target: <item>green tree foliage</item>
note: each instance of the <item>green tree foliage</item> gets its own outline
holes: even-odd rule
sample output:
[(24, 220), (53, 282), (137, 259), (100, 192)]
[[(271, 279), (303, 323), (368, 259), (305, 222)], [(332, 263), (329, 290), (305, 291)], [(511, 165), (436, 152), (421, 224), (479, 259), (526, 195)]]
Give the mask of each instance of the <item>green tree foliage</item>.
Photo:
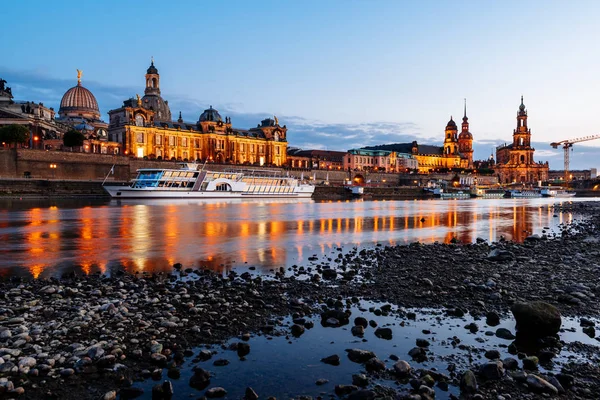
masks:
[(27, 143), (30, 135), (27, 127), (23, 125), (11, 124), (12, 125), (7, 125), (0, 128), (0, 141), (5, 143), (12, 144), (16, 144), (23, 143)]
[(69, 147), (72, 149), (74, 147), (82, 147), (85, 139), (84, 135), (80, 132), (76, 130), (73, 129), (66, 132), (63, 137), (63, 142), (64, 146)]

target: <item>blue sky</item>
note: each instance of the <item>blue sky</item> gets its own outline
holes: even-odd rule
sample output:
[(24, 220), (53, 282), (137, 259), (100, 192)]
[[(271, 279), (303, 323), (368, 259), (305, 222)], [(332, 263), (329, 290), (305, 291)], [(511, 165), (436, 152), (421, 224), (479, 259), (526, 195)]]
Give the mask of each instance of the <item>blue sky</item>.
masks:
[[(191, 1), (63, 1), (52, 4), (37, 0), (3, 3), (3, 32), (12, 32), (10, 40), (3, 40), (0, 61), (0, 77), (7, 80), (18, 100), (40, 101), (57, 109), (63, 93), (76, 83), (76, 69), (84, 70), (83, 84), (97, 96), (104, 119), (108, 110), (119, 107), (125, 99), (143, 92), (145, 71), (152, 55), (160, 72), (163, 97), (169, 101), (174, 117), (181, 110), (185, 120), (196, 121), (202, 110), (211, 105), (232, 118), (234, 126), (245, 129), (274, 114), (289, 128), (288, 139), (292, 146), (341, 150), (368, 145), (416, 140), (430, 144), (441, 144), (445, 125), (451, 115), (460, 121), (464, 97), (467, 101), (477, 160), (487, 158), (494, 146), (510, 141), (521, 94), (525, 97), (537, 160), (549, 160), (553, 169), (562, 169), (562, 150), (552, 150), (549, 142), (599, 133), (597, 120), (600, 54), (597, 50), (599, 2), (519, 1), (486, 2), (476, 1), (231, 1), (213, 2)], [(571, 157), (572, 169), (599, 167), (600, 140), (575, 145)]]

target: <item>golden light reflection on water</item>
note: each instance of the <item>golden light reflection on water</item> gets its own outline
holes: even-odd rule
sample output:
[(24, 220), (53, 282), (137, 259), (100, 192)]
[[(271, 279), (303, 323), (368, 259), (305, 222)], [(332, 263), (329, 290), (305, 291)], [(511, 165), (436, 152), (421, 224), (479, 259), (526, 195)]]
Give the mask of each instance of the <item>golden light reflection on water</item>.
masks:
[(10, 213), (0, 210), (0, 276), (27, 273), (35, 278), (54, 275), (73, 270), (84, 273), (108, 273), (120, 268), (132, 273), (170, 272), (173, 264), (179, 262), (186, 267), (204, 267), (225, 272), (236, 266), (254, 265), (264, 270), (273, 269), (306, 262), (306, 257), (333, 252), (339, 247), (366, 246), (374, 243), (405, 244), (416, 241), (426, 243), (459, 241), (473, 243), (478, 236), (491, 241), (497, 240), (502, 236), (508, 240), (523, 241), (527, 236), (548, 226), (555, 228), (561, 223), (572, 222), (572, 214), (557, 214), (543, 202), (499, 200), (495, 201), (420, 201), (400, 202), (254, 203), (231, 204), (227, 203), (139, 204), (63, 209), (59, 207), (35, 208)]

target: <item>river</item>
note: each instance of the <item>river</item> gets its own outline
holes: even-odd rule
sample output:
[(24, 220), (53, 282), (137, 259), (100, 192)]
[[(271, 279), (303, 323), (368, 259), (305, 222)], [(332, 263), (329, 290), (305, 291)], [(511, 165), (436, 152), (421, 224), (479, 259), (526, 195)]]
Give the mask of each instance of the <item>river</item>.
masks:
[(119, 270), (150, 273), (171, 271), (174, 263), (181, 263), (185, 269), (205, 267), (225, 272), (231, 269), (243, 270), (252, 266), (261, 272), (304, 263), (313, 255), (322, 256), (331, 253), (334, 258), (339, 251), (379, 244), (387, 245), (406, 244), (417, 241), (424, 243), (459, 241), (473, 243), (478, 237), (493, 242), (503, 237), (508, 240), (523, 241), (528, 235), (559, 232), (559, 224), (572, 222), (572, 214), (555, 212), (552, 206), (558, 199), (486, 199), (464, 200), (373, 201), (316, 202), (312, 201), (183, 201), (163, 200), (156, 201), (90, 200), (13, 200), (0, 201), (0, 277), (18, 276), (40, 278), (57, 277), (67, 272), (111, 274)]

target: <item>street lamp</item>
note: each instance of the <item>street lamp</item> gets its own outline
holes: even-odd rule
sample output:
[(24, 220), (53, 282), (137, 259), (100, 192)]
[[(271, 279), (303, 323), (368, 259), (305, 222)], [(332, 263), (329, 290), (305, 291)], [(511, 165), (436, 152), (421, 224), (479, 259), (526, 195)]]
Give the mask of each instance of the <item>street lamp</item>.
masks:
[(55, 176), (55, 169), (57, 168), (57, 164), (50, 164), (50, 168), (52, 172), (52, 177), (54, 180)]

